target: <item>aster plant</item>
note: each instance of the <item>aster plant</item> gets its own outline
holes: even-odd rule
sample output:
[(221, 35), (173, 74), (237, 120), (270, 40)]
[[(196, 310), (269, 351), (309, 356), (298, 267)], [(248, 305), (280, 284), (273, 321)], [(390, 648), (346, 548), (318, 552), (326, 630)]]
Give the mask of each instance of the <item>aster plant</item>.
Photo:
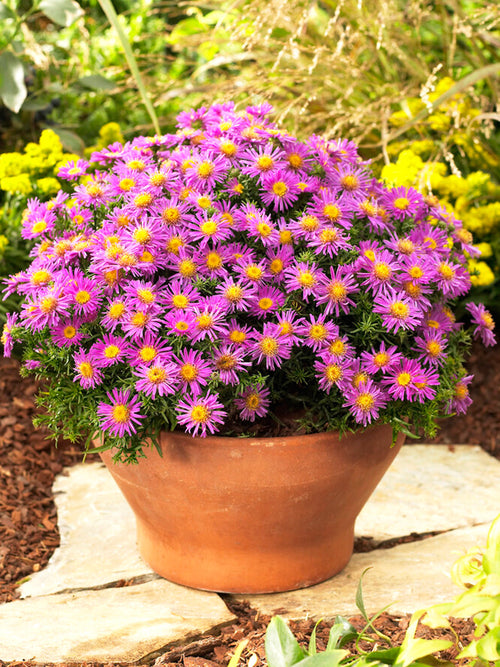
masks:
[(37, 420), (70, 439), (100, 434), (103, 448), (117, 447), (116, 459), (135, 461), (146, 443), (156, 443), (160, 430), (182, 429), (194, 436), (260, 434), (286, 426), (289, 432), (353, 431), (377, 422), (392, 424), (393, 430), (433, 435), (439, 416), (465, 411), (470, 401), (468, 387), (471, 380), (463, 365), (472, 337), (494, 345), (493, 320), (481, 304), (468, 303), (468, 323), (456, 322), (452, 306), (471, 288), (466, 259), (476, 253), (468, 233), (436, 200), (407, 187), (388, 188), (374, 178), (352, 142), (312, 136), (303, 143), (272, 123), (268, 104), (236, 112), (232, 102), (179, 114), (176, 133), (115, 144), (60, 169), (58, 176), (73, 185), (72, 195), (61, 192), (48, 203), (30, 199), (23, 221), (23, 237), (35, 241), (30, 268), (7, 279), (5, 295), (17, 292), (24, 300), (20, 312), (9, 315), (2, 339), (7, 357), (16, 344), (22, 352), (24, 373), (33, 372), (45, 381), (38, 400), (44, 410)]

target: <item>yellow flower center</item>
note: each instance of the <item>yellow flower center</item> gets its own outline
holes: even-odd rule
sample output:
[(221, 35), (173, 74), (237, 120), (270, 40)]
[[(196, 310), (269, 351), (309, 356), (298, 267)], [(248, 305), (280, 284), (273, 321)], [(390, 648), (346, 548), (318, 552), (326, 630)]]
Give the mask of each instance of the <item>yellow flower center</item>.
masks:
[(316, 324), (311, 326), (309, 331), (309, 335), (312, 339), (317, 340), (324, 340), (328, 333), (327, 329), (321, 324)]
[(397, 302), (392, 303), (389, 310), (392, 316), (398, 319), (404, 319), (408, 318), (410, 311), (408, 305), (400, 301), (395, 301)]
[(129, 161), (126, 166), (130, 169), (139, 171), (143, 171), (144, 170), (146, 165), (143, 161), (138, 159), (134, 159)]
[(257, 226), (257, 230), (261, 236), (265, 238), (269, 237), (272, 233), (272, 229), (268, 224), (264, 223), (258, 223)]
[(46, 283), (50, 281), (52, 277), (51, 273), (45, 270), (40, 270), (34, 272), (31, 277), (31, 281), (34, 285), (38, 285)]
[(250, 280), (258, 281), (262, 278), (263, 272), (261, 268), (256, 265), (250, 265), (245, 269), (245, 273)]
[(346, 347), (345, 343), (340, 339), (337, 339), (331, 343), (329, 347), (329, 351), (333, 354), (337, 356), (341, 356), (345, 354)]
[(174, 328), (179, 331), (187, 331), (189, 328), (189, 326), (187, 322), (181, 320), (176, 322)]
[(371, 410), (375, 402), (373, 395), (367, 392), (360, 394), (356, 399), (355, 403), (358, 408), (363, 412), (367, 412)]
[(158, 172), (157, 172), (153, 174), (152, 174), (149, 179), (151, 184), (152, 185), (156, 187), (163, 185), (166, 181), (166, 175), (162, 173)]
[(133, 239), (138, 243), (143, 244), (148, 243), (151, 239), (151, 234), (149, 230), (145, 228), (140, 228), (133, 231)]
[(442, 277), (446, 280), (452, 280), (455, 276), (455, 272), (453, 268), (444, 262), (440, 264), (439, 268), (439, 272)]
[(94, 375), (94, 369), (91, 363), (89, 362), (81, 362), (78, 367), (80, 372), (81, 376), (88, 379), (93, 377)]
[(156, 296), (151, 290), (147, 289), (143, 288), (145, 289), (140, 289), (136, 292), (140, 300), (144, 303), (149, 304), (154, 302), (156, 298)]
[(341, 379), (343, 374), (341, 366), (334, 364), (328, 364), (324, 370), (324, 374), (329, 383), (334, 383)]
[(260, 406), (261, 402), (259, 395), (255, 393), (250, 393), (245, 399), (245, 406), (249, 409), (255, 411)]
[(86, 191), (88, 195), (92, 198), (96, 198), (102, 195), (103, 194), (103, 190), (101, 186), (99, 184), (95, 183), (91, 183), (86, 186)]
[(312, 232), (318, 229), (319, 225), (319, 219), (315, 216), (304, 216), (300, 221), (300, 225), (303, 230), (308, 232)]
[(406, 372), (401, 372), (403, 373), (398, 374), (396, 382), (401, 386), (406, 386), (410, 384), (411, 380), (411, 376), (410, 374)]
[(495, 324), (493, 319), (490, 313), (484, 313), (481, 315), (481, 319), (485, 325), (489, 330), (493, 330), (495, 328)]
[(265, 356), (274, 356), (278, 349), (278, 344), (276, 340), (272, 337), (266, 336), (259, 342), (259, 346), (261, 350)]
[(302, 166), (303, 162), (303, 160), (301, 156), (297, 153), (290, 153), (287, 158), (288, 161), (290, 165), (293, 169), (298, 169)]
[(170, 207), (163, 210), (162, 214), (162, 218), (165, 222), (169, 224), (173, 224), (177, 223), (180, 219), (181, 215), (179, 209), (175, 207)]
[(91, 298), (91, 294), (88, 291), (84, 290), (79, 290), (75, 295), (75, 300), (80, 304), (85, 304), (89, 302)]
[(184, 363), (181, 367), (179, 371), (180, 375), (185, 382), (190, 382), (194, 380), (198, 375), (198, 369), (193, 364), (189, 363)]
[(167, 375), (164, 369), (160, 367), (153, 367), (148, 370), (146, 374), (148, 379), (154, 384), (158, 384), (162, 382), (166, 379)]
[(462, 399), (466, 398), (469, 394), (469, 392), (467, 386), (463, 383), (458, 383), (456, 384), (454, 393), (456, 398), (461, 399)]
[(239, 344), (241, 344), (246, 340), (247, 336), (245, 332), (240, 330), (234, 330), (230, 332), (229, 337), (232, 342)]
[(148, 322), (148, 318), (147, 314), (141, 311), (136, 311), (131, 318), (131, 323), (135, 326), (142, 327)]
[(331, 243), (335, 242), (338, 238), (338, 232), (334, 227), (329, 227), (321, 230), (319, 237), (322, 243)]
[(284, 197), (288, 191), (288, 186), (282, 181), (278, 181), (273, 184), (272, 189), (273, 193), (278, 197)]
[(129, 410), (127, 406), (123, 404), (118, 404), (113, 407), (112, 416), (115, 422), (120, 423), (124, 423), (128, 421), (130, 414)]
[(340, 218), (341, 212), (340, 208), (333, 204), (326, 204), (323, 208), (323, 215), (333, 222), (338, 220)]
[(424, 271), (418, 266), (412, 266), (409, 272), (410, 276), (414, 279), (419, 279), (424, 276)]
[(270, 309), (273, 305), (273, 301), (272, 299), (267, 297), (264, 297), (259, 300), (258, 304), (260, 309), (266, 311)]
[(63, 330), (63, 335), (66, 339), (70, 339), (74, 338), (77, 332), (76, 328), (71, 325), (67, 325)]
[(129, 178), (125, 178), (120, 180), (119, 185), (119, 189), (126, 192), (131, 190), (135, 185), (135, 181), (133, 179)]
[(359, 184), (358, 177), (353, 174), (347, 174), (341, 178), (340, 182), (343, 188), (349, 191), (352, 191), (358, 188)]
[(237, 361), (234, 356), (228, 354), (224, 354), (219, 357), (216, 362), (216, 367), (220, 370), (230, 370), (236, 366)]
[(212, 220), (210, 220), (203, 223), (200, 228), (203, 234), (207, 236), (211, 236), (215, 234), (218, 230), (218, 226), (216, 222)]
[(204, 161), (198, 165), (197, 169), (197, 173), (199, 177), (205, 179), (211, 176), (214, 170), (214, 164), (208, 161)]
[(183, 240), (179, 237), (172, 237), (168, 242), (166, 246), (167, 251), (177, 255), (180, 247), (184, 246)]
[(197, 200), (198, 205), (203, 209), (208, 209), (212, 204), (212, 203), (209, 197), (205, 196), (200, 196)]
[(344, 300), (347, 294), (347, 290), (344, 284), (340, 281), (332, 281), (328, 286), (327, 291), (329, 296), (332, 301), (338, 302)]
[(407, 210), (410, 205), (410, 204), (409, 200), (405, 197), (401, 197), (396, 199), (393, 203), (394, 207), (398, 209), (399, 210)]
[(274, 164), (274, 160), (268, 155), (261, 155), (257, 160), (257, 168), (262, 171), (268, 171), (273, 168)]
[(292, 233), (288, 230), (284, 229), (286, 230), (280, 230), (279, 234), (280, 238), (280, 243), (284, 245), (291, 245), (293, 242), (293, 238)]
[(199, 329), (205, 330), (211, 328), (213, 324), (213, 319), (210, 315), (206, 314), (202, 314), (196, 318), (196, 322)]
[(210, 410), (206, 407), (202, 405), (197, 405), (192, 408), (190, 415), (192, 421), (199, 423), (204, 423), (209, 420), (211, 414)]
[(39, 233), (43, 232), (46, 228), (48, 224), (44, 221), (39, 221), (33, 225), (32, 230), (33, 233)]
[(196, 265), (193, 260), (186, 259), (179, 262), (179, 273), (184, 277), (193, 277), (196, 273), (197, 269)]
[(108, 318), (113, 319), (117, 320), (122, 316), (125, 311), (125, 306), (123, 303), (120, 302), (112, 304), (108, 312)]
[(206, 261), (206, 265), (208, 269), (213, 270), (220, 268), (223, 264), (222, 258), (219, 253), (213, 251), (207, 254)]
[(369, 249), (368, 249), (364, 251), (364, 256), (368, 259), (373, 262), (375, 259), (375, 254), (373, 250)]
[(390, 357), (387, 353), (383, 352), (379, 352), (381, 353), (378, 353), (374, 356), (373, 361), (374, 365), (378, 367), (378, 368), (382, 368), (386, 366), (389, 362), (390, 361)]
[(120, 352), (120, 348), (116, 345), (112, 344), (107, 346), (104, 350), (104, 356), (109, 359), (113, 359), (117, 357)]
[(46, 314), (52, 312), (57, 306), (58, 301), (56, 297), (52, 296), (48, 296), (43, 298), (40, 304), (40, 308), (42, 312)]
[(299, 273), (298, 280), (299, 284), (303, 287), (311, 287), (316, 284), (316, 277), (311, 273), (307, 271), (302, 271)]
[(156, 356), (157, 355), (157, 351), (154, 347), (150, 346), (144, 346), (144, 347), (140, 349), (139, 354), (140, 357), (143, 361), (148, 362), (152, 361)]
[(439, 342), (434, 340), (432, 341), (428, 341), (426, 345), (426, 349), (428, 353), (431, 357), (438, 357), (441, 352), (442, 348)]
[(172, 303), (174, 307), (179, 309), (183, 309), (187, 307), (189, 303), (189, 300), (185, 295), (181, 294), (175, 294), (172, 299)]
[(413, 253), (415, 249), (415, 247), (412, 241), (408, 239), (400, 239), (398, 242), (397, 246), (399, 251), (404, 254), (409, 255)]
[(372, 216), (376, 215), (377, 211), (377, 207), (368, 200), (364, 200), (361, 204), (360, 207), (364, 213), (368, 216)]
[(387, 264), (383, 262), (376, 262), (373, 268), (375, 277), (381, 280), (388, 280), (392, 275), (392, 271), (391, 267)]
[(427, 237), (424, 238), (424, 242), (428, 244), (430, 249), (434, 249), (438, 246), (437, 245), (436, 241), (432, 238), (427, 236)]
[(236, 153), (238, 149), (236, 145), (232, 142), (228, 140), (227, 140), (220, 143), (220, 149), (223, 154), (229, 157), (233, 157)]

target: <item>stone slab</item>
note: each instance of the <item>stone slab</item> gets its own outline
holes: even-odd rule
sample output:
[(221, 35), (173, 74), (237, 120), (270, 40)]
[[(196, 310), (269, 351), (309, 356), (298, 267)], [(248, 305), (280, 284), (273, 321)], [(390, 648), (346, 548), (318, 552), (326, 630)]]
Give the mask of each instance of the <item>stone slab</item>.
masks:
[(60, 546), (54, 553), (45, 569), (32, 575), (30, 580), (20, 586), (21, 597), (50, 594), (70, 589), (93, 588), (121, 580), (152, 574), (152, 570), (140, 557), (136, 543), (135, 516), (103, 463), (96, 463), (78, 464), (65, 470), (65, 474), (57, 476), (53, 488), (61, 540)]
[[(493, 521), (500, 508), (500, 461), (490, 456), (477, 446), (413, 445), (404, 446), (358, 518), (356, 525), (356, 536), (373, 538), (375, 543), (408, 535), (444, 531)], [(136, 545), (134, 516), (103, 463), (78, 464), (57, 478), (54, 487), (62, 543), (44, 570), (34, 574), (20, 588), (21, 597), (49, 594), (77, 588), (93, 588), (123, 579), (152, 575), (152, 571), (140, 558)]]
[(349, 617), (360, 613), (355, 604), (356, 591), (363, 572), (370, 567), (363, 579), (363, 597), (366, 611), (370, 616), (388, 606), (391, 614), (406, 614), (442, 602), (452, 601), (462, 590), (451, 581), (450, 575), (452, 564), (472, 547), (485, 545), (490, 523), (478, 526), (454, 530), (441, 535), (387, 549), (379, 549), (366, 553), (354, 554), (350, 562), (341, 573), (323, 583), (301, 590), (275, 594), (231, 596), (236, 599), (248, 601), (252, 607), (264, 614), (272, 615), (277, 614), (289, 619), (299, 619), (308, 618), (332, 620), (338, 615)]
[(500, 510), (500, 461), (489, 455), (478, 446), (462, 445), (449, 446), (445, 445), (408, 444), (404, 446), (357, 519), (355, 531), (357, 536), (372, 537), (375, 543), (408, 535), (442, 531), (492, 522)]
[(217, 594), (195, 591), (160, 579), (139, 585), (36, 597), (0, 605), (0, 660), (8, 662), (27, 660), (38, 663), (95, 661), (100, 662), (135, 662), (162, 651), (171, 644), (184, 642), (235, 619)]

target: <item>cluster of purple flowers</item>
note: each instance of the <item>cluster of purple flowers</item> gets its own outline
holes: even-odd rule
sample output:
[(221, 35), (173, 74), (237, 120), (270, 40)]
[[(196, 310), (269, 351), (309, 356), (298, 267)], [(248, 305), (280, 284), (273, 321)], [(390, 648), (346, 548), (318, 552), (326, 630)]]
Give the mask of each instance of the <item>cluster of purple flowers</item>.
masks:
[[(75, 185), (71, 196), (61, 191), (49, 204), (30, 199), (24, 218), (22, 236), (35, 242), (30, 268), (7, 279), (6, 295), (16, 292), (25, 298), (20, 314), (9, 315), (2, 339), (6, 352), (27, 333), (38, 342), (39, 357), (26, 360), (27, 367), (43, 372), (43, 356), (52, 345), (71, 351), (71, 378), (84, 392), (106, 394), (95, 406), (102, 430), (118, 437), (130, 436), (147, 425), (146, 402), (167, 400), (174, 408), (177, 422), (194, 435), (213, 433), (224, 423), (229, 409), (250, 421), (267, 414), (273, 398), (265, 383), (251, 380), (253, 374), (271, 377), (299, 353), (310, 352), (317, 387), (364, 426), (376, 420), (390, 402), (423, 403), (435, 399), (447, 361), (449, 337), (460, 328), (448, 304), (471, 287), (465, 257), (476, 253), (469, 233), (432, 198), (426, 198), (411, 188), (387, 188), (373, 177), (351, 141), (327, 141), (315, 135), (302, 143), (271, 122), (269, 105), (249, 107), (241, 114), (229, 103), (180, 114), (177, 133), (115, 144), (93, 154), (90, 160), (67, 164), (57, 175)], [(377, 343), (361, 348), (353, 343), (352, 332), (367, 311), (377, 318), (382, 333)], [(494, 344), (493, 319), (482, 305), (469, 304), (476, 335), (487, 345)], [(470, 401), (467, 387), (471, 376), (456, 376), (454, 394), (445, 407), (463, 412)], [(217, 393), (220, 387), (231, 388), (229, 401)]]

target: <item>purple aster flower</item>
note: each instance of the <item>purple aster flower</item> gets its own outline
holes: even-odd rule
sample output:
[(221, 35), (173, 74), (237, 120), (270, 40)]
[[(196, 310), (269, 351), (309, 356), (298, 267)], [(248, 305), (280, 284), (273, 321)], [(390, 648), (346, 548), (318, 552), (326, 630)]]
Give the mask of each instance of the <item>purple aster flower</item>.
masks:
[(209, 299), (211, 300), (205, 300), (193, 308), (192, 312), (195, 318), (195, 328), (192, 339), (195, 342), (206, 338), (211, 341), (221, 337), (227, 330), (226, 318), (227, 308), (226, 304), (222, 298), (216, 296)]
[(317, 295), (319, 286), (323, 283), (325, 276), (323, 272), (314, 263), (304, 262), (296, 262), (285, 270), (284, 276), (285, 280), (285, 286), (287, 290), (292, 291), (301, 290), (303, 298), (307, 299), (310, 294)]
[(363, 256), (359, 264), (359, 276), (364, 279), (361, 284), (369, 288), (373, 294), (386, 293), (389, 287), (394, 284), (399, 267), (399, 264), (390, 251), (386, 250), (375, 251), (375, 257), (372, 259)]
[(227, 324), (227, 333), (223, 336), (223, 340), (232, 343), (237, 346), (242, 346), (246, 349), (250, 341), (254, 339), (255, 335), (255, 330), (246, 325), (238, 323), (236, 319), (231, 319)]
[(200, 295), (197, 289), (193, 286), (181, 280), (172, 280), (167, 283), (164, 290), (162, 292), (162, 298), (169, 308), (177, 310), (184, 310), (191, 307), (198, 302)]
[(68, 284), (66, 292), (70, 299), (75, 313), (84, 317), (92, 316), (99, 308), (102, 301), (101, 289), (96, 280), (87, 277), (80, 271), (68, 273)]
[(285, 296), (279, 289), (268, 286), (263, 286), (258, 289), (257, 293), (252, 301), (249, 312), (260, 318), (266, 318), (269, 314), (273, 314), (284, 305), (285, 300)]
[(366, 426), (373, 421), (378, 419), (380, 410), (386, 407), (388, 398), (387, 394), (380, 389), (370, 378), (365, 382), (360, 382), (357, 387), (350, 387), (344, 394), (346, 399), (343, 405), (348, 407), (356, 422)]
[(256, 294), (256, 290), (254, 286), (242, 280), (237, 280), (232, 277), (228, 277), (216, 288), (216, 294), (222, 298), (227, 305), (229, 312), (237, 310), (242, 311), (247, 311), (254, 300)]
[(36, 200), (32, 199), (28, 201), (26, 211), (23, 217), (23, 223), (21, 233), (22, 238), (27, 239), (32, 239), (49, 234), (55, 229), (56, 215), (55, 211), (48, 208), (47, 203), (43, 203)]
[(79, 382), (81, 386), (85, 389), (93, 388), (102, 383), (103, 379), (102, 369), (102, 364), (93, 352), (87, 352), (84, 348), (80, 348), (73, 356), (76, 373), (74, 380)]
[(381, 198), (381, 204), (393, 218), (399, 221), (416, 216), (421, 208), (424, 204), (423, 196), (417, 191), (412, 188), (408, 188), (401, 186), (386, 191)]
[(236, 260), (236, 263), (233, 268), (242, 279), (250, 282), (256, 285), (263, 283), (263, 281), (269, 278), (269, 276), (265, 260), (263, 259), (258, 262), (249, 257), (243, 257)]
[(445, 351), (447, 346), (447, 340), (442, 332), (431, 329), (424, 330), (423, 336), (415, 336), (415, 343), (418, 349), (422, 353), (416, 358), (425, 364), (432, 366), (441, 366), (447, 358), (447, 355)]
[(386, 344), (383, 340), (378, 349), (372, 348), (370, 352), (361, 352), (361, 367), (372, 375), (380, 371), (385, 374), (392, 366), (400, 361), (403, 355), (397, 351), (397, 346), (393, 345), (386, 348)]
[(270, 403), (269, 397), (270, 393), (261, 382), (251, 387), (247, 387), (241, 394), (241, 398), (235, 399), (234, 403), (236, 408), (240, 411), (240, 418), (254, 422), (256, 417), (263, 417), (267, 414)]
[(69, 161), (60, 167), (57, 173), (57, 176), (65, 180), (76, 180), (85, 174), (86, 174), (89, 164), (86, 160), (79, 159), (76, 161)]
[(113, 299), (109, 299), (100, 322), (104, 328), (113, 331), (124, 321), (128, 314), (128, 308), (126, 303), (124, 297), (118, 297)]
[(335, 189), (339, 189), (345, 193), (354, 194), (358, 195), (362, 193), (366, 193), (370, 182), (370, 177), (365, 168), (359, 166), (355, 167), (349, 164), (341, 164), (334, 170), (328, 170), (327, 176), (330, 186)]
[(307, 246), (316, 250), (322, 254), (332, 258), (339, 254), (339, 250), (349, 250), (353, 248), (350, 242), (350, 237), (341, 229), (333, 225), (327, 224), (323, 224), (316, 234), (307, 240)]
[(155, 333), (161, 328), (162, 322), (159, 314), (155, 314), (145, 308), (131, 308), (126, 315), (121, 323), (121, 327), (125, 335), (135, 339), (143, 337), (146, 332)]
[(294, 256), (293, 248), (287, 246), (275, 247), (277, 248), (268, 249), (266, 256), (268, 260), (268, 271), (272, 278), (273, 284), (277, 284), (282, 282), (284, 278), (284, 272), (292, 263)]
[(261, 242), (264, 246), (269, 247), (276, 246), (279, 242), (279, 232), (274, 225), (270, 216), (260, 210), (257, 216), (248, 216), (249, 218), (246, 222), (245, 230), (249, 237)]
[(196, 328), (196, 322), (195, 317), (192, 312), (185, 310), (173, 310), (164, 317), (165, 326), (169, 333), (178, 336), (185, 335), (188, 339), (192, 339), (195, 334)]
[(476, 304), (471, 302), (466, 305), (466, 308), (472, 316), (472, 323), (475, 327), (473, 334), (475, 339), (481, 338), (482, 343), (486, 346), (491, 346), (496, 344), (496, 338), (494, 332), (495, 324), (490, 312), (485, 308), (483, 304)]
[(29, 297), (22, 307), (21, 318), (25, 322), (27, 327), (34, 331), (39, 331), (45, 328), (46, 326), (53, 327), (57, 326), (61, 317), (67, 318), (69, 314), (68, 310), (70, 306), (70, 296), (66, 293), (64, 284), (57, 280), (50, 286)]
[(76, 318), (63, 321), (50, 329), (51, 339), (56, 345), (64, 347), (74, 345), (81, 342), (81, 340), (85, 338), (85, 334), (80, 329), (84, 321), (80, 318)]
[(413, 401), (418, 400), (419, 383), (425, 385), (426, 377), (424, 370), (417, 360), (404, 358), (389, 368), (381, 381), (382, 385), (386, 387), (390, 395), (395, 399)]
[(440, 385), (440, 380), (439, 373), (433, 369), (423, 369), (423, 380), (414, 382), (417, 390), (416, 398), (421, 404), (436, 397), (436, 390), (433, 388)]
[(18, 313), (7, 313), (6, 317), (6, 321), (3, 326), (2, 334), (0, 340), (4, 348), (4, 357), (10, 357), (12, 352), (14, 341), (12, 336), (12, 332), (13, 328), (17, 325), (19, 317)]
[(279, 170), (263, 176), (261, 180), (262, 184), (261, 197), (262, 201), (268, 206), (272, 206), (274, 211), (283, 211), (291, 207), (298, 198), (300, 191), (298, 186), (299, 180), (298, 176), (291, 172), (280, 169)]
[(240, 381), (238, 375), (238, 371), (244, 370), (250, 366), (250, 362), (246, 360), (242, 349), (229, 344), (223, 344), (222, 347), (214, 352), (214, 361), (215, 367), (219, 373), (221, 381), (225, 384), (237, 385)]
[(130, 436), (137, 432), (136, 425), (139, 425), (145, 417), (141, 412), (142, 404), (137, 395), (130, 397), (130, 390), (121, 390), (114, 388), (111, 392), (107, 392), (107, 396), (110, 403), (100, 402), (97, 409), (97, 413), (101, 420), (101, 427), (103, 431), (109, 431), (113, 436), (124, 437), (126, 434)]
[(354, 349), (349, 342), (347, 336), (341, 336), (337, 326), (335, 332), (324, 349), (327, 352), (337, 361), (347, 360), (352, 358), (354, 354)]
[(425, 222), (416, 226), (410, 233), (408, 238), (422, 251), (433, 256), (436, 253), (448, 256), (450, 252), (448, 245), (448, 237), (446, 232), (442, 229)]
[(188, 227), (189, 240), (197, 245), (202, 249), (210, 242), (217, 243), (227, 240), (234, 234), (228, 222), (220, 213), (216, 212), (210, 215), (204, 211), (201, 216), (192, 217)]
[(455, 380), (453, 397), (449, 401), (446, 407), (448, 414), (455, 412), (458, 414), (465, 414), (470, 404), (473, 402), (469, 394), (469, 390), (468, 386), (475, 376), (469, 375)]
[(301, 337), (304, 345), (311, 348), (315, 351), (317, 351), (328, 346), (329, 341), (338, 333), (338, 327), (330, 320), (326, 321), (326, 315), (322, 314), (318, 316), (310, 315), (308, 320), (304, 320), (302, 324), (297, 327), (297, 332)]
[(214, 247), (207, 246), (199, 252), (194, 254), (193, 258), (198, 266), (200, 275), (219, 280), (228, 276), (229, 253), (227, 249), (224, 245), (220, 244)]
[(292, 347), (288, 339), (282, 336), (279, 325), (268, 322), (264, 324), (262, 332), (255, 333), (255, 339), (249, 346), (249, 350), (252, 358), (259, 363), (265, 362), (266, 369), (271, 370), (281, 367), (282, 362), (290, 357)]
[(165, 361), (171, 359), (172, 348), (167, 341), (148, 331), (141, 341), (135, 341), (130, 344), (127, 354), (129, 363), (134, 366), (149, 364), (160, 358)]
[(339, 318), (341, 310), (345, 314), (349, 313), (351, 306), (355, 306), (355, 302), (348, 296), (359, 291), (358, 287), (353, 274), (353, 267), (349, 265), (343, 265), (336, 268), (332, 266), (330, 268), (330, 277), (323, 276), (315, 294), (315, 302), (319, 305), (324, 306), (324, 314), (330, 314), (334, 313)]
[(200, 351), (191, 349), (182, 348), (179, 355), (172, 358), (177, 367), (177, 371), (181, 382), (181, 390), (185, 392), (189, 390), (195, 395), (201, 394), (202, 386), (206, 385), (208, 379), (214, 370), (213, 364), (209, 364)]
[(332, 388), (336, 386), (341, 389), (345, 389), (352, 380), (353, 374), (346, 361), (339, 361), (328, 352), (320, 352), (318, 360), (313, 364), (316, 371), (316, 376), (320, 388), (329, 394)]
[(317, 215), (328, 225), (348, 229), (352, 226), (353, 210), (354, 208), (351, 202), (344, 198), (339, 199), (335, 190), (329, 189), (321, 189), (318, 193), (313, 196), (310, 209), (311, 213)]
[(469, 289), (471, 284), (469, 275), (463, 267), (448, 260), (444, 259), (438, 259), (433, 266), (435, 271), (433, 279), (443, 294), (449, 298), (453, 298), (465, 294)]
[(373, 312), (381, 314), (383, 324), (386, 329), (395, 333), (400, 329), (409, 330), (413, 330), (421, 323), (422, 317), (422, 311), (415, 304), (413, 300), (403, 293), (390, 290), (387, 294), (379, 293), (375, 298)]
[(289, 228), (295, 239), (303, 239), (307, 241), (312, 240), (318, 233), (324, 224), (315, 213), (316, 212), (306, 210), (298, 219), (290, 221)]
[(134, 373), (139, 379), (135, 384), (135, 389), (154, 399), (158, 396), (163, 396), (175, 393), (179, 385), (178, 371), (177, 366), (173, 363), (158, 358), (150, 364), (146, 365), (139, 365), (134, 369)]
[(130, 345), (123, 337), (115, 335), (111, 333), (106, 333), (101, 340), (93, 344), (90, 350), (95, 356), (99, 360), (99, 364), (104, 367), (108, 367), (124, 361), (127, 359), (130, 349)]
[(201, 155), (193, 158), (190, 165), (186, 168), (186, 183), (191, 187), (204, 192), (208, 190), (212, 190), (216, 184), (224, 181), (227, 173), (230, 166), (225, 159), (220, 156), (211, 155), (205, 152)]
[(278, 322), (278, 326), (280, 333), (280, 335), (292, 345), (298, 345), (302, 343), (302, 339), (298, 334), (299, 327), (303, 324), (303, 319), (298, 316), (294, 310), (286, 310), (276, 314), (276, 318)]
[(178, 422), (186, 428), (186, 430), (194, 436), (206, 437), (208, 432), (212, 434), (218, 430), (217, 424), (223, 424), (227, 413), (224, 409), (223, 404), (218, 401), (218, 396), (208, 393), (204, 396), (200, 396), (188, 397), (184, 400), (179, 401), (177, 408), (177, 416)]
[(253, 177), (260, 178), (265, 175), (284, 168), (285, 164), (284, 154), (281, 149), (270, 144), (266, 144), (257, 148), (247, 148), (241, 155), (241, 173)]

